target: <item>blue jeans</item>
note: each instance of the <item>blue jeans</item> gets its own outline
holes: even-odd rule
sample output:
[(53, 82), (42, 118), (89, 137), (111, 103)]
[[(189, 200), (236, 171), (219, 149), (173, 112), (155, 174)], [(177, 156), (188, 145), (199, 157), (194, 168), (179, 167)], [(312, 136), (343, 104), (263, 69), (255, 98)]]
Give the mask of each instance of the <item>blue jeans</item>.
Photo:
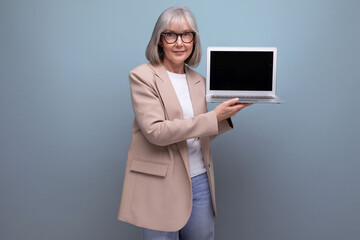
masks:
[(214, 240), (214, 217), (208, 180), (206, 172), (197, 176), (196, 176), (191, 179), (192, 183), (193, 203), (191, 215), (187, 223), (183, 228), (176, 232), (169, 232), (159, 231), (141, 228), (142, 240)]

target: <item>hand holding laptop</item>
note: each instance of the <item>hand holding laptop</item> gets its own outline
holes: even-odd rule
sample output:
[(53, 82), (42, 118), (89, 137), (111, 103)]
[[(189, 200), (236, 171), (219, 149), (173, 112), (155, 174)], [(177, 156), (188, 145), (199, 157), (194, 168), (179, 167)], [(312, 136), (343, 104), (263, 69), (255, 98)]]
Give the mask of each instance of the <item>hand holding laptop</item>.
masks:
[(217, 106), (214, 110), (215, 110), (218, 122), (224, 120), (233, 116), (237, 113), (242, 109), (248, 106), (252, 105), (252, 103), (239, 103), (239, 98), (235, 98), (225, 101)]

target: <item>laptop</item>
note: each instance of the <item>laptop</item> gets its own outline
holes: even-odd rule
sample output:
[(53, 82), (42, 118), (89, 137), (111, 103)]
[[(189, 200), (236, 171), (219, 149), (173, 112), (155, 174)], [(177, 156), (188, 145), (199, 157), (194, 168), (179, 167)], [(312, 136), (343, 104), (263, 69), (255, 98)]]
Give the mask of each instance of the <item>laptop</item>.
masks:
[(276, 75), (277, 53), (277, 48), (273, 47), (207, 47), (207, 67), (206, 90), (206, 102), (221, 102), (238, 97), (240, 103), (281, 103), (285, 102), (276, 95)]

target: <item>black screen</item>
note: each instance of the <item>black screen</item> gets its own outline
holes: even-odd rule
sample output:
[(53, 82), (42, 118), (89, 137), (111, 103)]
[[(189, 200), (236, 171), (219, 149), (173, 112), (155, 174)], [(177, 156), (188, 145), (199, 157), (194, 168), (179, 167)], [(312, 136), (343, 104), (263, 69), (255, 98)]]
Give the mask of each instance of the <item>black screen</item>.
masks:
[(246, 52), (226, 51), (211, 51), (210, 76), (210, 90), (233, 90), (256, 91), (272, 91), (273, 60), (273, 52), (260, 52), (250, 51)]

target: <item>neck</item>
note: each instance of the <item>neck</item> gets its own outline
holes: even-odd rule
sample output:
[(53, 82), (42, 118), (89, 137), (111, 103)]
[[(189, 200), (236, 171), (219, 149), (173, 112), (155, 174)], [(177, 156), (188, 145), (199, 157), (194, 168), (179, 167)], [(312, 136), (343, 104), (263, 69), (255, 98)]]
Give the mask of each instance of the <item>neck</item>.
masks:
[(165, 61), (164, 60), (163, 64), (165, 68), (167, 71), (179, 74), (184, 74), (185, 72), (185, 67), (184, 63), (178, 64), (177, 65), (173, 64), (169, 64)]

